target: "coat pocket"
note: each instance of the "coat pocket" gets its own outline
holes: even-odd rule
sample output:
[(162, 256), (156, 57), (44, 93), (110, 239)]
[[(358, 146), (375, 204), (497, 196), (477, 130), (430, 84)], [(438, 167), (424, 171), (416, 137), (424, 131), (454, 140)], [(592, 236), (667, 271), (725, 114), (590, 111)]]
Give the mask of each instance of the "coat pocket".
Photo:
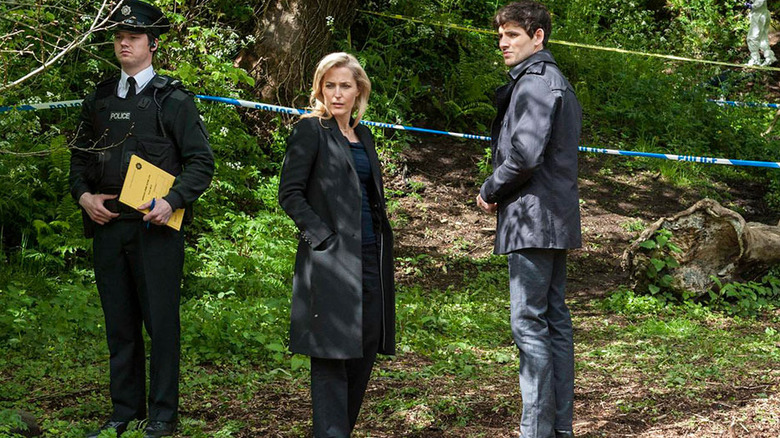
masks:
[(169, 139), (160, 137), (139, 137), (137, 139), (137, 154), (142, 158), (165, 171), (173, 175), (178, 175), (181, 171), (175, 147)]
[(336, 233), (332, 233), (322, 241), (316, 248), (311, 248), (316, 252), (326, 251), (329, 250), (335, 246), (337, 242), (337, 237)]

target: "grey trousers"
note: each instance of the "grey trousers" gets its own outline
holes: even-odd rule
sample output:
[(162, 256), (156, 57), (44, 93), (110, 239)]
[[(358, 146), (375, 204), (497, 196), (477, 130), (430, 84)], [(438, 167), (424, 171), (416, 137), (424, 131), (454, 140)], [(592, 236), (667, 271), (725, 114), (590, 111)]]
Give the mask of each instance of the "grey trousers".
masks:
[(573, 333), (570, 314), (564, 300), (566, 277), (566, 250), (546, 249), (524, 249), (508, 254), (510, 280), (511, 316), (512, 335), (519, 350), (519, 380), (523, 405), (521, 432), (523, 438), (554, 438), (554, 430), (572, 430), (573, 413), (574, 367)]

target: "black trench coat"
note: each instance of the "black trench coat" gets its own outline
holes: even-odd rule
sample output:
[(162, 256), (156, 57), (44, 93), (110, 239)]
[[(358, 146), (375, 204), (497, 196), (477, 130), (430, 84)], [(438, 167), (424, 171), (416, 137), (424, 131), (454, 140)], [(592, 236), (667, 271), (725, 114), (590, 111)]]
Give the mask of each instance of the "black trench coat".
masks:
[[(300, 231), (294, 271), (289, 349), (293, 352), (321, 358), (346, 359), (362, 357), (362, 263), (361, 218), (362, 192), (349, 145), (334, 119), (320, 119), (315, 117), (302, 119), (296, 124), (288, 140), (279, 188), (279, 203)], [(379, 353), (395, 355), (395, 298), (393, 272), (393, 235), (387, 216), (380, 166), (370, 129), (360, 124), (355, 132), (366, 149), (376, 189), (372, 209), (379, 220), (380, 272), (383, 300), (384, 318)]]

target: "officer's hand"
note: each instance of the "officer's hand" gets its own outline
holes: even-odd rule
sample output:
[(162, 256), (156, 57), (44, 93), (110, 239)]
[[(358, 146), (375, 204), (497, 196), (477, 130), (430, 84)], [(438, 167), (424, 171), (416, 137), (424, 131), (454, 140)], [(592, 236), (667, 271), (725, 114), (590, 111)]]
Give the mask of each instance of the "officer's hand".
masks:
[(484, 201), (481, 197), (481, 194), (477, 196), (476, 201), (478, 206), (488, 213), (494, 213), (497, 211), (498, 205), (497, 203), (488, 203)]
[[(161, 198), (157, 198), (153, 209), (147, 214), (143, 218), (144, 221), (150, 221), (156, 225), (165, 225), (171, 217), (173, 211), (169, 203)], [(151, 200), (137, 208), (141, 210), (151, 208)]]
[(119, 214), (111, 212), (105, 208), (104, 203), (107, 200), (117, 198), (117, 195), (98, 194), (96, 195), (86, 192), (79, 198), (79, 203), (84, 209), (92, 220), (98, 224), (103, 225), (107, 223), (111, 220), (119, 216)]

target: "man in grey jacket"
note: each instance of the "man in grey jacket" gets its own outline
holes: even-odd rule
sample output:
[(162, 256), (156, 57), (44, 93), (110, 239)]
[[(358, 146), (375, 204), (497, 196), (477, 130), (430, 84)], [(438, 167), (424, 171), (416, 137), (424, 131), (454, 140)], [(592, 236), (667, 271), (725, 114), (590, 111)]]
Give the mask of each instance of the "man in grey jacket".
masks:
[(498, 30), (499, 46), (509, 70), (510, 82), (497, 90), (498, 113), (492, 127), (493, 174), (483, 183), (476, 203), (488, 213), (498, 212), (494, 253), (508, 255), (511, 305), (511, 325), (514, 340), (519, 349), (521, 390), (523, 406), (520, 432), (523, 438), (572, 438), (574, 356), (571, 317), (564, 300), (567, 249), (580, 247), (581, 239), (577, 176), (577, 160), (582, 112), (572, 87), (562, 74), (550, 52), (544, 48), (550, 35), (551, 17), (544, 6), (531, 0), (508, 4), (497, 12), (494, 23)]

